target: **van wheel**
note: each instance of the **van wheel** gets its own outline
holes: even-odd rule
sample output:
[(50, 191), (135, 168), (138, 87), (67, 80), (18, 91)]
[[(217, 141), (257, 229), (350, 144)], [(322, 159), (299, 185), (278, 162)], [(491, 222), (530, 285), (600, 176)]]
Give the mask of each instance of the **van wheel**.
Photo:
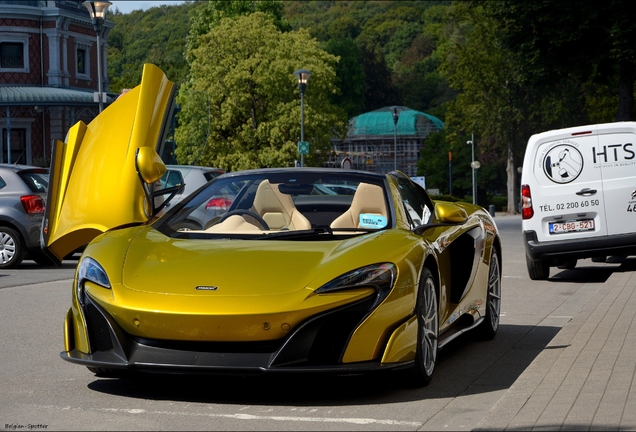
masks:
[(591, 258), (592, 262), (602, 263), (606, 262), (606, 257), (604, 256), (596, 256)]
[(532, 261), (526, 254), (526, 260), (529, 276), (531, 280), (548, 280), (550, 272), (550, 267), (547, 262), (537, 261)]
[(558, 266), (559, 269), (563, 269), (570, 270), (575, 268), (577, 263), (577, 262), (576, 258), (575, 260), (571, 260), (564, 262)]

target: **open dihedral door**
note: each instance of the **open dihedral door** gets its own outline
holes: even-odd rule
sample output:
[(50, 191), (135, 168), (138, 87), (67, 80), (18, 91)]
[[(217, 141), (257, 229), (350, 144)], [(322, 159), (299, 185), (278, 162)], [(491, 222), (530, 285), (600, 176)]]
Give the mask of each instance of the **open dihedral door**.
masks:
[(69, 253), (86, 244), (100, 234), (114, 227), (146, 222), (154, 213), (152, 198), (148, 196), (148, 185), (142, 186), (141, 177), (149, 184), (159, 179), (166, 169), (156, 152), (165, 137), (172, 109), (174, 87), (161, 70), (153, 65), (145, 64), (141, 84), (120, 97), (87, 125), (80, 121), (70, 129), (64, 142), (57, 141), (52, 154), (48, 194), (41, 234), (41, 247), (58, 264)]

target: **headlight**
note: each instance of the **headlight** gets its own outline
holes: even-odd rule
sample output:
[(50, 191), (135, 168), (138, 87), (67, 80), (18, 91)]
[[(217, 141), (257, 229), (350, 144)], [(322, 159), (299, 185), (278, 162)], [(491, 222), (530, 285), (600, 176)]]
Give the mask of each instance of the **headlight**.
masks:
[(96, 261), (90, 257), (86, 257), (81, 262), (78, 271), (76, 286), (76, 292), (78, 300), (81, 306), (85, 306), (84, 295), (84, 284), (86, 281), (90, 281), (105, 288), (111, 289), (111, 286), (109, 280), (103, 267)]
[(390, 263), (380, 263), (362, 267), (347, 273), (336, 278), (316, 290), (315, 293), (322, 294), (342, 290), (369, 287), (375, 288), (378, 294), (378, 298), (374, 304), (375, 305), (379, 304), (388, 294), (392, 288), (395, 280), (396, 272), (396, 268), (394, 264)]

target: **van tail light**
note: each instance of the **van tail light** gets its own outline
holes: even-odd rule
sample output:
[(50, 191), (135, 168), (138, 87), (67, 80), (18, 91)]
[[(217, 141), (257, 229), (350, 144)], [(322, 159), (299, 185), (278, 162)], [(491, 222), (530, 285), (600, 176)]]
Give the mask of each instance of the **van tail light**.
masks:
[(522, 215), (522, 219), (529, 219), (533, 217), (534, 211), (532, 205), (532, 201), (530, 189), (529, 185), (522, 185), (521, 188)]
[(27, 214), (43, 214), (45, 207), (44, 200), (40, 196), (36, 195), (27, 195), (19, 197)]

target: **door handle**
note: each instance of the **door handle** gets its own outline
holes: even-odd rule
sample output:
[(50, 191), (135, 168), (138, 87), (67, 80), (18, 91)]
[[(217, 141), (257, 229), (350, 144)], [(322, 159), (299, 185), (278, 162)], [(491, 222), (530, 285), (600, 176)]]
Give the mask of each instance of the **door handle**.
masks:
[(585, 188), (575, 193), (578, 195), (583, 196), (589, 196), (593, 195), (597, 193), (597, 190), (593, 189)]

